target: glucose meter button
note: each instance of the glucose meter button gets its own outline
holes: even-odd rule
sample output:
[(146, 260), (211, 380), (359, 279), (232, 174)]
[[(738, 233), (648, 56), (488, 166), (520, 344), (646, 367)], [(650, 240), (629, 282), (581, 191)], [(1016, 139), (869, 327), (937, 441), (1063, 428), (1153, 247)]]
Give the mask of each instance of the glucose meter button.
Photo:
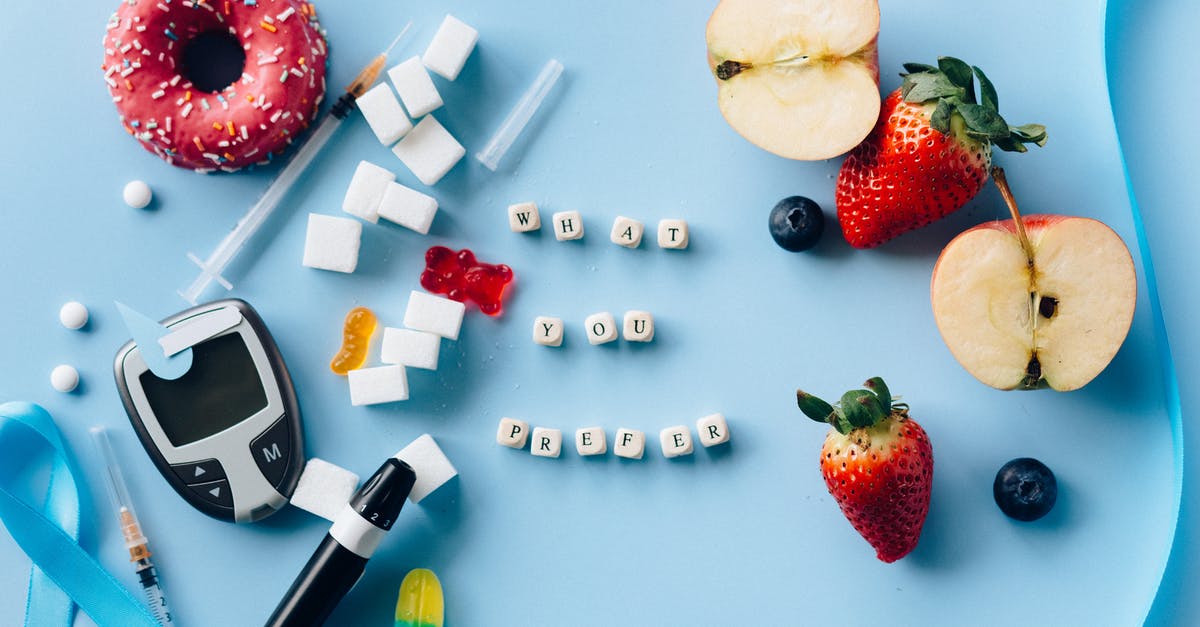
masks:
[(250, 443), (251, 454), (260, 470), (271, 485), (276, 487), (283, 479), (289, 464), (290, 450), (290, 434), (285, 415)]
[(203, 499), (219, 506), (229, 508), (233, 508), (233, 501), (228, 480), (221, 480), (191, 485), (189, 487)]
[(207, 459), (191, 463), (172, 465), (172, 469), (181, 479), (185, 484), (190, 485), (212, 481), (226, 478), (226, 473), (217, 459)]

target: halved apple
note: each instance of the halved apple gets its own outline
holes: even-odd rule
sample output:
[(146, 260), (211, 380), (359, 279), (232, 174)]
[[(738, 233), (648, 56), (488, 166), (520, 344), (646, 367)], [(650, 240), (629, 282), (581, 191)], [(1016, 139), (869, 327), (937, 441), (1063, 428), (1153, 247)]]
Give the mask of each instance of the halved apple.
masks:
[(944, 248), (934, 268), (931, 283), (931, 299), (935, 321), (946, 344), (960, 364), (981, 382), (998, 389), (1035, 388), (1044, 383), (1055, 390), (1068, 391), (1083, 387), (1105, 369), (1123, 343), (1131, 324), (1136, 302), (1136, 278), (1132, 257), (1122, 239), (1110, 227), (1094, 219), (1056, 215), (1019, 216), (1002, 173), (994, 168), (993, 175), (1013, 213), (1015, 219), (985, 223), (961, 233)]
[(875, 125), (880, 109), (877, 42), (880, 14), (877, 0), (722, 0), (709, 19), (706, 34), (709, 64), (719, 83), (719, 107), (727, 122), (742, 136), (763, 149), (790, 159), (821, 160), (841, 155), (860, 143)]

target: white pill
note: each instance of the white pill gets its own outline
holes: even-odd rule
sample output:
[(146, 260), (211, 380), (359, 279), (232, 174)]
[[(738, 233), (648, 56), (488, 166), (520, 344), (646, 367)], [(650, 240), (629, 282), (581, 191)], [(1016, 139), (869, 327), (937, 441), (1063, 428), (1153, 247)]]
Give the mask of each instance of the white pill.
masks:
[(130, 207), (136, 209), (141, 209), (146, 207), (152, 202), (152, 191), (148, 184), (140, 180), (135, 180), (126, 184), (123, 190), (123, 201)]
[(89, 313), (87, 309), (83, 304), (76, 301), (71, 301), (64, 304), (61, 308), (59, 314), (59, 319), (61, 323), (65, 328), (75, 330), (80, 329), (87, 324), (89, 317)]
[(54, 368), (50, 377), (52, 387), (59, 392), (68, 393), (74, 391), (78, 386), (80, 379), (79, 373), (73, 366), (63, 364)]

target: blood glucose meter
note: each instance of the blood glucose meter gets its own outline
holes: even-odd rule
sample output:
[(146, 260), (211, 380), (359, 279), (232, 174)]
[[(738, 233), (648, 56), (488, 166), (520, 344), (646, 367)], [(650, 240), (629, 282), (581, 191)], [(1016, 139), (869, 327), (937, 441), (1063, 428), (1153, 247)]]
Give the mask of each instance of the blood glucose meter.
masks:
[(297, 484), (305, 461), (299, 410), (292, 383), (279, 351), (259, 315), (245, 301), (230, 299), (205, 304), (182, 312), (162, 321), (172, 336), (189, 338), (192, 364), (185, 374), (172, 381), (153, 374), (143, 357), (142, 350), (164, 350), (162, 346), (142, 347), (131, 341), (118, 351), (115, 361), (115, 378), (127, 413), (140, 440), (161, 473), (185, 500), (211, 517), (240, 523), (258, 521), (285, 507)]

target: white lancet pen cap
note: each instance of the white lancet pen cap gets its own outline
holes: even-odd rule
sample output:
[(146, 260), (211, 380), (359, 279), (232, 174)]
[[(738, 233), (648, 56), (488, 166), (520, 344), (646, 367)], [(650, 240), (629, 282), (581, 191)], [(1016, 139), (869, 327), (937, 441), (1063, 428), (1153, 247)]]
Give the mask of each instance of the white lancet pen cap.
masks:
[(512, 146), (555, 85), (563, 71), (563, 65), (557, 59), (551, 59), (544, 66), (533, 83), (526, 91), (485, 147), (475, 155), (476, 159), (490, 170), (495, 171), (498, 167), (500, 161)]

